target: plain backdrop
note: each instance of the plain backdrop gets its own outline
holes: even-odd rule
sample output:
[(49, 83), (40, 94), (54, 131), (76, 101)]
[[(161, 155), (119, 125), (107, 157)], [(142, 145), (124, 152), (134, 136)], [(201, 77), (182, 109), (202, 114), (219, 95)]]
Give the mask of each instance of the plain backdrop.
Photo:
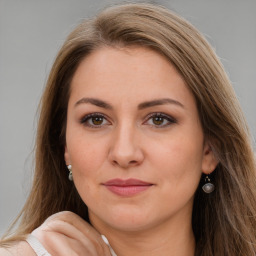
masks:
[[(22, 208), (31, 184), (33, 168), (33, 149), (36, 127), (36, 113), (38, 104), (50, 69), (57, 52), (69, 32), (84, 18), (92, 16), (104, 7), (114, 3), (120, 3), (124, 1), (74, 0), (0, 0), (0, 172), (0, 236)], [(232, 82), (247, 118), (253, 137), (256, 137), (256, 55), (256, 0), (170, 0), (168, 1), (150, 1), (167, 6), (187, 19), (201, 31), (212, 45), (221, 59)]]

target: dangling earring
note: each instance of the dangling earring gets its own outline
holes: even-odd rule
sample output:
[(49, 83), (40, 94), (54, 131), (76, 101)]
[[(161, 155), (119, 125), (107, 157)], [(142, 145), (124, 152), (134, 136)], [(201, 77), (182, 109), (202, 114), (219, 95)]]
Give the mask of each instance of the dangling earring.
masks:
[(210, 182), (212, 181), (211, 180), (208, 175), (205, 177), (205, 183), (202, 187), (203, 191), (208, 194), (213, 192), (215, 188), (214, 184)]
[(68, 179), (71, 181), (73, 181), (72, 169), (72, 165), (68, 165), (67, 167), (69, 171), (69, 174)]

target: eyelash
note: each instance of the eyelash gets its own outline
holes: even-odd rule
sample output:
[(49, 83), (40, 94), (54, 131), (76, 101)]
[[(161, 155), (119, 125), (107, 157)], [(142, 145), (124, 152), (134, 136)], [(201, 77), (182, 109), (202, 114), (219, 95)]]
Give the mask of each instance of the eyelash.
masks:
[[(142, 123), (144, 124), (153, 118), (161, 118), (169, 123), (163, 125), (149, 124), (151, 126), (155, 128), (164, 128), (169, 126), (175, 123), (177, 123), (177, 120), (174, 118), (170, 116), (160, 112), (150, 113), (146, 118), (146, 121)], [(89, 121), (93, 118), (101, 118), (107, 121), (108, 123), (107, 125), (111, 124), (110, 123), (107, 117), (101, 113), (92, 113), (83, 117), (80, 121), (80, 123), (87, 127), (94, 128), (100, 128), (107, 124), (102, 124), (96, 125), (90, 124)]]
[(146, 122), (147, 122), (151, 119), (156, 117), (158, 118), (162, 118), (162, 119), (167, 121), (169, 123), (162, 125), (157, 125), (155, 124), (149, 125), (155, 128), (164, 128), (169, 126), (175, 123), (177, 123), (177, 120), (174, 118), (166, 114), (160, 112), (156, 112), (154, 113), (149, 114), (146, 118)]
[[(107, 117), (101, 113), (93, 113), (89, 114), (83, 117), (80, 121), (80, 123), (87, 127), (94, 128), (100, 128), (104, 125), (93, 125), (88, 123), (90, 119), (95, 118), (104, 118), (102, 119), (107, 120)], [(106, 122), (110, 123), (109, 121)]]

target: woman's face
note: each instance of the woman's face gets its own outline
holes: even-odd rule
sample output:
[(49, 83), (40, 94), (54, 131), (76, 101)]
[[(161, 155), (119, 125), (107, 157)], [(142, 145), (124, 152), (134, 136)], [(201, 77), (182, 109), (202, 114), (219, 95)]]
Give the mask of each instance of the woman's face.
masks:
[(71, 93), (68, 105), (65, 158), (67, 164), (72, 164), (73, 177), (75, 185), (82, 199), (88, 207), (91, 222), (98, 227), (106, 227), (133, 231), (147, 229), (164, 223), (166, 225), (174, 221), (179, 225), (186, 220), (190, 221), (194, 194), (199, 182), (202, 172), (209, 173), (215, 168), (216, 162), (203, 134), (194, 97), (185, 84), (182, 78), (168, 61), (164, 57), (152, 50), (140, 47), (124, 48), (110, 48), (105, 47), (94, 52), (83, 60), (76, 71), (71, 84)]

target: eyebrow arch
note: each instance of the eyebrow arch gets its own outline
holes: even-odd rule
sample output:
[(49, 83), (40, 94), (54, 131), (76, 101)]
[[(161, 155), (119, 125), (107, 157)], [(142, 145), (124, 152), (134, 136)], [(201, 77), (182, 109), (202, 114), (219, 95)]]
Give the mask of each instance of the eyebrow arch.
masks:
[(87, 103), (98, 106), (99, 107), (107, 109), (113, 109), (113, 107), (108, 103), (99, 99), (93, 98), (83, 98), (81, 99), (75, 103), (75, 106), (77, 106), (83, 103)]
[[(162, 99), (158, 99), (141, 103), (138, 105), (138, 109), (140, 110), (151, 107), (159, 105), (172, 104), (174, 104), (183, 108), (184, 108), (184, 105), (178, 101), (168, 98), (164, 98)], [(113, 108), (110, 104), (106, 102), (99, 99), (93, 98), (83, 98), (81, 99), (75, 103), (75, 107), (81, 104), (90, 104), (95, 105), (99, 107), (112, 110)]]
[(170, 104), (174, 104), (183, 108), (184, 108), (184, 105), (178, 101), (177, 101), (173, 99), (168, 98), (164, 98), (162, 99), (158, 99), (150, 101), (144, 102), (139, 104), (138, 107), (139, 110), (155, 106), (160, 105)]

